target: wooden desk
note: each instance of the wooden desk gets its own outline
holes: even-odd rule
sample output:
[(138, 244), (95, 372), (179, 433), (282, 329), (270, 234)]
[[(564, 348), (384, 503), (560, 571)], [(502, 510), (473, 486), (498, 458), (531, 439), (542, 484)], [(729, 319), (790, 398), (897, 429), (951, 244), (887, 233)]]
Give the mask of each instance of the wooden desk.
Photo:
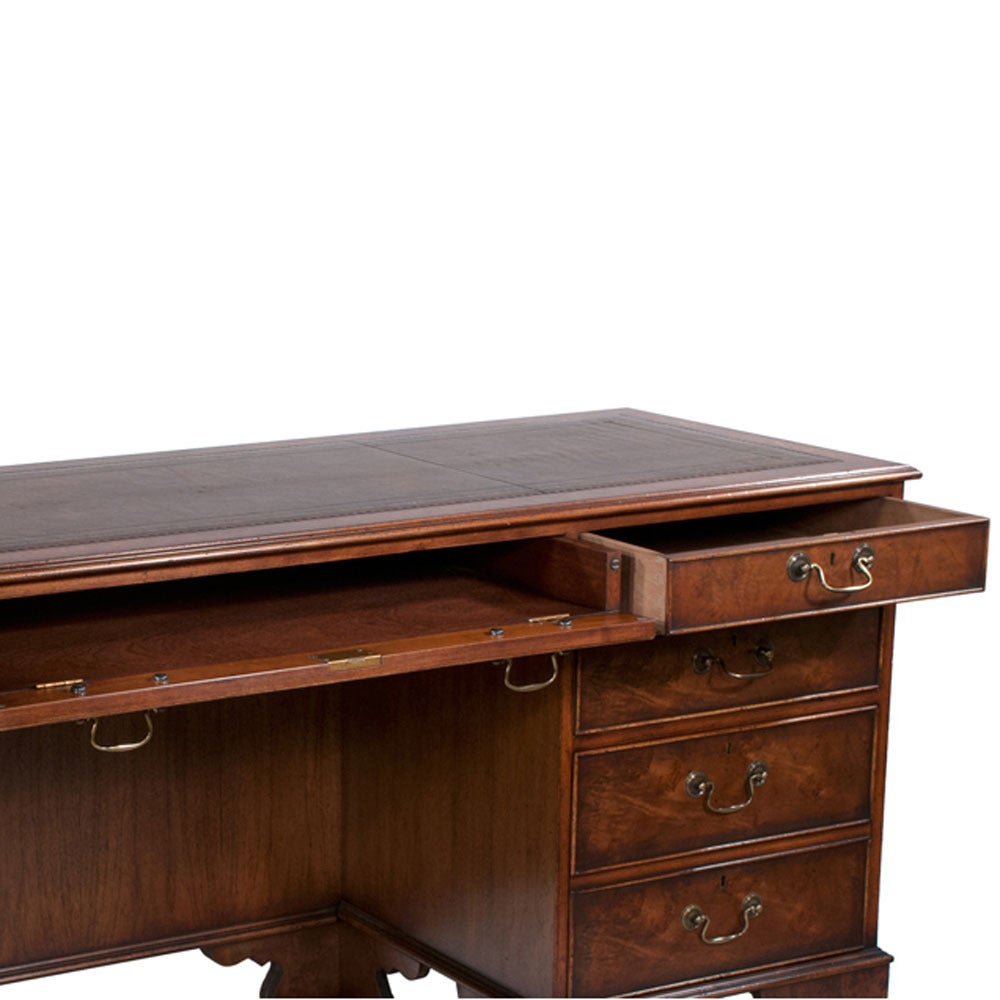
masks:
[(0, 982), (199, 946), (223, 964), (250, 956), (269, 966), (264, 996), (376, 995), (386, 971), (433, 967), (459, 981), (461, 995), (717, 994), (750, 990), (761, 996), (884, 996), (890, 958), (876, 947), (883, 786), (894, 603), (984, 587), (987, 521), (902, 501), (906, 466), (624, 410), (484, 424), (0, 469), (0, 843)]

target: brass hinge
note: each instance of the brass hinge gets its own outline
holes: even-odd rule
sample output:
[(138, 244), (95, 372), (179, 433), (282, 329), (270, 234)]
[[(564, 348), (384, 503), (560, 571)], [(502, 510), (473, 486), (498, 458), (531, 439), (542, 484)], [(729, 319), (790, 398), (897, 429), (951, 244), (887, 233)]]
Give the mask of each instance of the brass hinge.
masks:
[(325, 663), (332, 668), (345, 668), (366, 665), (378, 665), (381, 661), (381, 654), (362, 649), (336, 651), (322, 654), (316, 654), (314, 658), (319, 661)]
[(37, 690), (43, 690), (61, 688), (68, 688), (84, 682), (84, 678), (75, 678), (66, 680), (38, 683), (33, 686)]
[(570, 627), (572, 624), (572, 618), (571, 614), (567, 612), (527, 618), (527, 623), (532, 624), (557, 623), (565, 627)]

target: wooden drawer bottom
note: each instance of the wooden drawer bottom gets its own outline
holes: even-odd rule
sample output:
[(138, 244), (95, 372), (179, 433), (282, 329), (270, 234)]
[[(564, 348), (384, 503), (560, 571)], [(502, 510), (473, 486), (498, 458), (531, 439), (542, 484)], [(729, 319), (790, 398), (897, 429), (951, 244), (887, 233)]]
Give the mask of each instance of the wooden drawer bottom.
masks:
[[(867, 841), (856, 841), (789, 854), (718, 866), (659, 879), (574, 893), (573, 902), (573, 996), (603, 996), (643, 990), (810, 956), (846, 950), (862, 946)], [(708, 919), (708, 926), (687, 930), (681, 918), (688, 907), (697, 907)], [(741, 910), (750, 895), (760, 898), (760, 914), (743, 916)], [(745, 924), (747, 931), (727, 943), (707, 944), (701, 940), (736, 934)]]

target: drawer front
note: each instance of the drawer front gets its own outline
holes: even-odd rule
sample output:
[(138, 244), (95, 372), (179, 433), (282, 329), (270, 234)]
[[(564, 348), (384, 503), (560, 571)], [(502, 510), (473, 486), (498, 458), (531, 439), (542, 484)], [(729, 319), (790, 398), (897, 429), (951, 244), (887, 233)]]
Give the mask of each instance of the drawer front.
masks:
[(871, 759), (875, 713), (874, 708), (745, 730), (578, 754), (576, 761), (576, 806), (575, 871), (580, 872), (631, 863), (704, 848), (869, 818)]
[[(909, 599), (981, 589), (984, 585), (985, 531), (982, 523), (916, 531), (882, 537), (875, 532), (845, 541), (818, 539), (773, 550), (671, 560), (671, 587), (670, 631), (677, 632), (729, 623), (838, 610), (848, 606), (892, 603)], [(876, 554), (871, 570), (872, 583), (864, 589), (843, 594), (824, 589), (815, 570), (805, 580), (793, 580), (789, 574), (790, 562), (801, 555), (822, 568), (830, 586), (859, 586), (867, 579), (853, 567), (854, 553), (867, 544)]]
[(581, 733), (745, 706), (876, 686), (878, 677), (878, 636), (880, 613), (876, 608), (847, 613), (659, 639), (649, 642), (598, 648), (581, 652), (577, 704), (577, 732)]
[(676, 633), (897, 602), (911, 599), (978, 590), (984, 587), (988, 523), (985, 519), (889, 498), (717, 521), (708, 525), (697, 522), (582, 537), (592, 542), (598, 539), (623, 552), (624, 607), (656, 620), (662, 632)]
[[(684, 981), (858, 947), (863, 943), (864, 890), (867, 842), (853, 842), (789, 855), (703, 869), (697, 872), (635, 884), (575, 893), (573, 899), (573, 996), (610, 996)], [(743, 913), (746, 897), (759, 898), (760, 908), (756, 916)], [(707, 944), (700, 939), (735, 935), (745, 927), (745, 932), (727, 943)], [(707, 927), (696, 923), (697, 912), (708, 919)]]

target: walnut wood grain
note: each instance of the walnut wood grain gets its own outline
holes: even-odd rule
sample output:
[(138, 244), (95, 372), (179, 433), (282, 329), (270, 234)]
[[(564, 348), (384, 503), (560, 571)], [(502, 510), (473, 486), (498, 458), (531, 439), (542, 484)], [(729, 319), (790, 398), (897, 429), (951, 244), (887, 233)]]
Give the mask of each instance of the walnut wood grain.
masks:
[[(651, 636), (653, 625), (626, 614), (589, 614), (589, 607), (543, 594), (544, 580), (532, 591), (455, 570), (433, 557), (398, 557), (362, 564), (213, 578), (185, 585), (167, 584), (0, 602), (0, 730), (281, 690), (308, 687), (434, 667), (572, 649), (589, 644)], [(38, 690), (34, 686), (69, 679), (85, 680), (86, 694), (78, 697), (68, 686)], [(331, 666), (317, 658), (340, 650), (350, 659)], [(587, 595), (597, 597), (593, 574), (580, 584)], [(357, 664), (349, 658), (356, 649), (375, 656)], [(555, 620), (530, 621), (571, 615), (568, 629)], [(572, 591), (574, 577), (562, 582), (563, 594)], [(499, 626), (504, 634), (494, 637), (488, 631)]]
[(747, 973), (736, 973), (685, 984), (680, 987), (657, 989), (654, 995), (662, 997), (720, 997), (750, 992), (755, 997), (786, 995), (775, 992), (785, 988), (799, 992), (786, 994), (807, 997), (887, 997), (888, 969), (893, 957), (877, 948), (865, 948), (823, 958), (800, 961)]
[(753, 997), (766, 998), (821, 998), (825, 997), (842, 998), (884, 998), (888, 996), (889, 962), (885, 961), (878, 965), (863, 969), (847, 970), (824, 976), (817, 975), (813, 978), (768, 986), (753, 992)]
[[(664, 632), (677, 633), (811, 614), (980, 590), (984, 587), (988, 520), (889, 498), (851, 504), (826, 505), (792, 515), (765, 514), (685, 524), (666, 529), (646, 528), (611, 533), (608, 537), (587, 533), (583, 539), (621, 549), (626, 560), (623, 608), (656, 620)], [(865, 578), (851, 568), (854, 551), (860, 544), (870, 544), (876, 550), (872, 586), (854, 593), (832, 593), (823, 589), (814, 572), (803, 582), (792, 581), (787, 574), (788, 560), (800, 551), (826, 569), (836, 587), (862, 584)]]
[[(0, 731), (1, 778), (0, 982), (199, 946), (223, 963), (249, 956), (269, 965), (263, 995), (379, 995), (392, 968), (417, 977), (431, 965), (458, 981), (458, 995), (644, 993), (715, 995), (749, 989), (766, 996), (885, 992), (888, 956), (875, 948), (894, 601), (982, 587), (987, 521), (900, 502), (911, 467), (627, 410), (0, 469)], [(787, 580), (786, 556), (804, 549), (842, 583), (854, 545), (876, 539), (873, 588), (842, 599)], [(678, 789), (690, 768), (706, 771), (725, 805), (744, 793), (747, 762), (764, 756), (769, 777), (747, 809), (719, 817)], [(745, 894), (760, 892), (765, 908), (739, 939), (711, 947), (680, 925), (684, 907), (694, 902), (711, 915), (713, 935), (736, 931)], [(764, 632), (774, 647), (773, 671), (751, 681), (726, 678), (714, 661), (749, 657)], [(154, 708), (152, 743), (130, 754), (100, 754), (89, 746), (90, 727), (56, 720), (98, 719), (103, 742), (132, 741)], [(85, 695), (45, 686), (83, 675)], [(690, 670), (703, 645), (714, 658), (708, 674)], [(527, 694), (508, 689), (503, 678), (528, 687), (554, 676), (553, 683)], [(676, 636), (652, 642), (657, 620)]]
[[(868, 709), (857, 712), (816, 717), (692, 738), (636, 745), (577, 755), (575, 870), (582, 871), (631, 863), (724, 844), (741, 843), (789, 832), (862, 821), (868, 819), (874, 710)], [(686, 780), (692, 772), (703, 772), (714, 785), (713, 804), (722, 807), (747, 801), (747, 768), (756, 761), (766, 763), (767, 777), (746, 807), (724, 816), (709, 811), (705, 795), (697, 799), (688, 794)]]
[(372, 644), (357, 648), (171, 670), (163, 684), (148, 673), (87, 682), (84, 694), (73, 693), (76, 685), (5, 692), (0, 706), (0, 732), (59, 722), (99, 719), (103, 717), (244, 696), (315, 687), (457, 665), (473, 669), (480, 663), (519, 660), (543, 651), (558, 660), (565, 652), (589, 645), (651, 636), (653, 623), (632, 615), (609, 612), (574, 617), (570, 628), (552, 622), (534, 623), (521, 621), (504, 625), (498, 637), (485, 628)]
[(345, 687), (344, 899), (511, 992), (532, 996), (558, 996), (565, 988), (559, 974), (559, 912), (566, 899), (560, 896), (563, 832), (568, 823), (560, 793), (561, 772), (560, 731), (571, 680), (570, 671), (562, 672), (556, 685), (531, 694), (517, 694), (504, 688), (502, 666), (472, 672), (455, 669), (422, 673)]
[(0, 839), (5, 845), (5, 863), (0, 869), (0, 969), (67, 958), (168, 939), (326, 909), (340, 898), (339, 790), (340, 762), (336, 689), (224, 701), (159, 713), (154, 740), (139, 752), (117, 755), (96, 753), (89, 745), (87, 728), (71, 724), (0, 734), (0, 802)]
[(172, 935), (164, 938), (147, 938), (141, 942), (69, 955), (60, 955), (52, 959), (15, 966), (0, 966), (0, 984), (83, 970), (129, 960), (165, 955), (196, 949), (207, 952), (216, 948), (239, 944), (244, 946), (255, 939), (281, 937), (329, 925), (337, 919), (336, 908), (327, 907), (320, 911), (290, 914), (282, 917)]
[[(410, 979), (421, 978), (427, 969), (432, 969), (454, 982), (458, 997), (503, 997), (513, 995), (504, 987), (407, 934), (351, 904), (344, 901), (338, 908), (338, 914), (343, 924), (356, 930), (372, 943), (371, 958), (367, 959), (368, 970), (357, 960), (363, 957), (363, 949), (352, 948), (357, 958), (348, 960), (352, 964), (361, 965), (362, 975), (354, 977), (362, 988), (370, 981), (370, 967), (392, 970), (392, 965)], [(344, 989), (344, 995), (359, 995)]]
[[(665, 637), (646, 642), (581, 650), (577, 703), (577, 731), (584, 733), (758, 705), (816, 697), (837, 692), (874, 688), (878, 682), (879, 610), (873, 609), (680, 636)], [(694, 671), (704, 655), (721, 661), (734, 672), (759, 672), (768, 664), (756, 655), (762, 647), (771, 650), (770, 672), (764, 676), (741, 680), (728, 675), (717, 661), (702, 673)]]
[(463, 629), (515, 622), (536, 615), (595, 610), (562, 597), (547, 597), (541, 589), (505, 584), (459, 570), (435, 554), (397, 557), (314, 567), (222, 576), (196, 580), (0, 602), (0, 675), (8, 689), (68, 675), (65, 670), (80, 670), (88, 679), (297, 654), (309, 650), (348, 648), (369, 641), (397, 641)]
[(503, 581), (600, 610), (619, 610), (621, 601), (621, 556), (609, 548), (566, 537), (535, 539), (514, 543), (484, 546), (476, 549), (469, 559), (471, 564), (490, 579)]
[(824, 848), (836, 843), (871, 839), (872, 824), (869, 820), (828, 827), (808, 828), (781, 835), (780, 839), (752, 842), (735, 840), (709, 848), (676, 853), (630, 864), (626, 867), (606, 868), (572, 874), (570, 881), (572, 890), (587, 891), (605, 888), (612, 884), (626, 882), (630, 884), (676, 876), (710, 865), (715, 866), (746, 861), (748, 854), (792, 853), (817, 848)]
[(880, 682), (877, 698), (878, 705), (873, 756), (872, 783), (872, 826), (865, 900), (865, 943), (870, 946), (877, 945), (881, 861), (883, 846), (884, 809), (891, 683), (892, 678), (894, 631), (896, 612), (895, 606), (883, 610), (878, 646)]
[[(204, 949), (205, 954), (220, 965), (231, 966), (248, 959), (268, 967), (259, 994), (261, 998), (296, 998), (342, 996), (342, 940), (345, 928), (337, 922), (327, 924), (243, 941), (223, 944)], [(375, 971), (372, 967), (368, 992), (363, 991), (364, 978), (360, 977), (351, 983), (355, 996), (377, 997)]]
[[(573, 994), (580, 996), (603, 996), (649, 989), (728, 972), (861, 947), (863, 931), (863, 891), (866, 857), (864, 841), (804, 852), (706, 868), (690, 874), (573, 894), (574, 941)], [(697, 932), (684, 929), (680, 919), (687, 905), (697, 905), (710, 916), (710, 936), (734, 933), (742, 926), (739, 915), (742, 899), (756, 892), (763, 901), (763, 910), (742, 937), (721, 946), (703, 945)]]
[(374, 997), (389, 996), (388, 976), (397, 972), (412, 980), (425, 977), (430, 969), (411, 956), (395, 948), (385, 939), (361, 932), (353, 923), (340, 918), (327, 923), (269, 935), (261, 935), (204, 949), (205, 954), (215, 962), (228, 966), (250, 959), (268, 968), (258, 995), (263, 998)]

